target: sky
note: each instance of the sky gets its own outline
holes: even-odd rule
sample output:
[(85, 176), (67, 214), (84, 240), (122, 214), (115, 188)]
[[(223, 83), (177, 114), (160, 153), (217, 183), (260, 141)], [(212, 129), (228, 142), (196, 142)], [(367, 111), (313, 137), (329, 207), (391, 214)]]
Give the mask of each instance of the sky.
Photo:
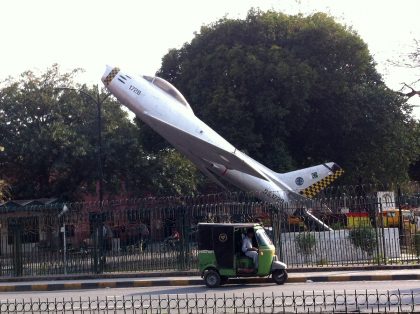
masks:
[[(390, 88), (400, 90), (403, 82), (410, 83), (420, 77), (420, 70), (416, 71), (394, 66), (388, 60), (398, 61), (400, 57), (414, 50), (414, 39), (420, 39), (420, 0), (279, 0), (275, 1), (265, 0), (188, 0), (157, 0), (151, 1), (132, 0), (0, 0), (0, 26), (1, 32), (0, 69), (0, 81), (10, 76), (16, 77), (25, 70), (42, 71), (57, 62), (65, 72), (76, 68), (82, 68), (86, 71), (78, 77), (78, 81), (89, 84), (98, 84), (107, 64), (119, 67), (131, 73), (153, 74), (159, 69), (162, 57), (172, 48), (178, 48), (193, 38), (195, 32), (199, 32), (201, 26), (214, 22), (225, 16), (232, 18), (243, 18), (251, 7), (259, 8), (263, 10), (272, 9), (289, 14), (309, 14), (320, 11), (334, 16), (338, 22), (352, 27), (367, 44), (377, 64), (377, 68)], [(420, 97), (410, 100), (415, 106), (414, 116), (420, 119)]]

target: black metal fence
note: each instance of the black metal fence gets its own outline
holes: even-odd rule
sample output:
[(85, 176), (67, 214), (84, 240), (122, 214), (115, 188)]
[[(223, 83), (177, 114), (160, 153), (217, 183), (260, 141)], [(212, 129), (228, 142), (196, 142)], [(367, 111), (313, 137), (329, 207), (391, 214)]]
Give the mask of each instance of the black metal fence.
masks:
[(420, 313), (420, 293), (412, 291), (407, 292), (393, 291), (363, 291), (319, 292), (315, 291), (297, 292), (290, 294), (269, 293), (265, 294), (203, 294), (142, 296), (95, 298), (84, 298), (4, 300), (0, 301), (0, 313), (138, 313), (268, 313)]
[[(291, 267), (368, 264), (382, 265), (407, 263), (416, 264), (420, 261), (420, 232), (416, 208), (420, 209), (420, 198), (416, 191), (406, 193), (395, 191), (378, 193), (359, 188), (349, 190), (335, 190), (321, 198), (303, 203), (269, 203), (260, 201), (252, 194), (235, 193), (188, 197), (150, 198), (108, 201), (101, 203), (52, 203), (48, 205), (16, 206), (0, 206), (0, 277), (116, 272), (128, 272), (197, 269), (197, 223), (202, 222), (261, 222), (273, 240), (280, 258)], [(329, 228), (321, 227), (320, 221)], [(69, 210), (63, 212), (64, 204)]]

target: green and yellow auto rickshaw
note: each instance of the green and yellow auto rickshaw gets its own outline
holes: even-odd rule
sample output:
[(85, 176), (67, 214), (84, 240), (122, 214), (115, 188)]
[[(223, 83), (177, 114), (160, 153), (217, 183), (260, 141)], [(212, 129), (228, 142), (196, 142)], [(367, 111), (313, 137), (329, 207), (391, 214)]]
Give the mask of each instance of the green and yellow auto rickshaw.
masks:
[[(198, 226), (198, 251), (199, 267), (201, 275), (208, 287), (213, 288), (226, 283), (229, 278), (238, 277), (263, 277), (271, 275), (274, 282), (280, 285), (285, 283), (288, 277), (286, 264), (279, 261), (275, 253), (275, 248), (270, 239), (261, 225), (256, 223), (200, 223)], [(243, 246), (244, 238), (253, 230), (252, 244), (253, 248), (258, 254), (258, 269), (254, 268), (253, 260), (243, 252)]]

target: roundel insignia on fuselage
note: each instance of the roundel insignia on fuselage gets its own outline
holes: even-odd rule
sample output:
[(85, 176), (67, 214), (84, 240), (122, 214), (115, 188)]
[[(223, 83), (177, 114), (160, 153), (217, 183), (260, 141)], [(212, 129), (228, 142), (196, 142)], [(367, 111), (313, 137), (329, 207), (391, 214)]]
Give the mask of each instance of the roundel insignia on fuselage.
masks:
[(296, 185), (300, 186), (303, 185), (304, 181), (305, 180), (301, 177), (297, 177), (295, 180)]

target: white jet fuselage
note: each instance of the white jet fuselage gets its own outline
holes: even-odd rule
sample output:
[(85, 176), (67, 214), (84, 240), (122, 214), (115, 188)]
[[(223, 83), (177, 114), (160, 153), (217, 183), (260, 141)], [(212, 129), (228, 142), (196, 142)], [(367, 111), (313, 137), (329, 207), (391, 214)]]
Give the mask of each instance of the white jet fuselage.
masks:
[(301, 200), (306, 198), (296, 192), (299, 187), (309, 186), (310, 182), (326, 176), (330, 176), (336, 171), (330, 168), (334, 163), (308, 168), (308, 171), (297, 171), (285, 174), (279, 174), (259, 163), (237, 149), (197, 117), (182, 95), (169, 83), (158, 77), (136, 76), (128, 76), (117, 68), (107, 67), (102, 80), (109, 91), (123, 104), (135, 113), (137, 117), (147, 124), (195, 164), (201, 171), (220, 185), (224, 186), (215, 176), (221, 177), (244, 191), (255, 193), (260, 199), (273, 203), (286, 202), (293, 200)]

